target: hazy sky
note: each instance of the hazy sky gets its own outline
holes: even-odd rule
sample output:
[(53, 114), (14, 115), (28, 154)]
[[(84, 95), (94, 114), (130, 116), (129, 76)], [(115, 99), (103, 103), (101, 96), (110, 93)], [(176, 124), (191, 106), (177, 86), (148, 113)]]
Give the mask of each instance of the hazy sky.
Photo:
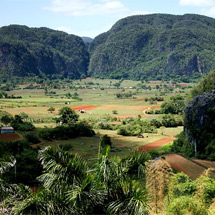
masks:
[(94, 37), (110, 29), (113, 24), (120, 19), (127, 16), (140, 14), (161, 13), (179, 14), (192, 13), (206, 15), (211, 17), (215, 17), (215, 0), (0, 0), (0, 26), (3, 26), (13, 24), (17, 24), (26, 25), (30, 27), (48, 27), (54, 29), (65, 31), (69, 33), (84, 36)]

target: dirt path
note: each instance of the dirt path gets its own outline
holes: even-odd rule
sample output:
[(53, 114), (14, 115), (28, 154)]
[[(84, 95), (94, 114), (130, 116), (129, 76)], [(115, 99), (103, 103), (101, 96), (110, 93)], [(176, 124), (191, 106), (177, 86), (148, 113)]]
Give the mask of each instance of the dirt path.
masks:
[(140, 147), (139, 149), (140, 151), (144, 150), (145, 151), (149, 151), (160, 147), (164, 145), (173, 141), (173, 139), (168, 137), (166, 138), (164, 138), (151, 143), (149, 143)]
[(154, 110), (155, 109), (160, 110), (162, 108), (159, 106), (151, 106), (146, 109), (144, 109), (142, 113), (145, 115), (147, 115), (147, 113), (146, 112), (153, 109)]
[(165, 156), (166, 160), (171, 166), (173, 168), (177, 170), (178, 171), (183, 172), (189, 176), (190, 176), (191, 179), (195, 179), (197, 178), (204, 172), (205, 168), (179, 155), (175, 154), (170, 154)]

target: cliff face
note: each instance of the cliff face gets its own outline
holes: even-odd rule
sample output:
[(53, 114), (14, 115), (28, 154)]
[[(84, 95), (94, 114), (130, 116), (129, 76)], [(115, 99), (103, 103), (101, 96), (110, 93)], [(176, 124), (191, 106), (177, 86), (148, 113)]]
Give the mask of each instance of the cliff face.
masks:
[(213, 93), (205, 93), (203, 94), (195, 97), (186, 108), (185, 111), (184, 134), (188, 137), (188, 140), (194, 147), (195, 152), (199, 154), (211, 154), (210, 150), (214, 147), (215, 139), (214, 129), (215, 123), (215, 94)]
[(17, 76), (27, 76), (43, 74), (47, 75), (60, 74), (65, 77), (78, 78), (86, 76), (89, 62), (89, 55), (86, 47), (81, 38), (61, 32), (45, 28), (29, 28), (25, 26), (20, 26), (14, 25), (12, 26), (4, 27), (0, 28), (0, 70)]
[(180, 78), (186, 80), (194, 76), (201, 76), (202, 73), (206, 73), (215, 67), (215, 20), (204, 16), (187, 14), (188, 15), (179, 16), (158, 14), (153, 15), (133, 16), (120, 20), (112, 27), (110, 31), (100, 35), (94, 39), (89, 48), (91, 57), (89, 68), (89, 74), (98, 77), (105, 77), (137, 79), (159, 79)]

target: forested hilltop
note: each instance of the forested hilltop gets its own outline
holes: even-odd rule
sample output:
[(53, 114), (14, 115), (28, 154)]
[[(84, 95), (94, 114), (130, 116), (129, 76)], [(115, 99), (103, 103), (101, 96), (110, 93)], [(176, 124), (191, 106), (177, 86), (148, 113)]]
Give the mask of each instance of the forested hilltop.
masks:
[(11, 75), (24, 77), (29, 76), (37, 76), (41, 77), (46, 76), (52, 77), (53, 75), (59, 77), (68, 77), (74, 79), (86, 76), (89, 59), (89, 55), (86, 47), (83, 41), (80, 37), (57, 31), (46, 28), (30, 28), (26, 26), (14, 25), (4, 27), (0, 28), (0, 67), (1, 77), (6, 77)]
[(162, 14), (154, 14), (152, 15), (141, 15), (128, 17), (120, 20), (107, 32), (100, 35), (94, 39), (90, 46), (91, 59), (89, 67), (89, 74), (96, 77), (115, 78), (122, 78), (139, 80), (152, 79), (177, 79), (183, 81), (201, 76), (201, 74), (206, 73), (215, 67), (215, 20), (204, 16), (188, 14), (181, 16)]
[(188, 14), (181, 16), (162, 14), (155, 14), (151, 15), (144, 15), (132, 16), (119, 20), (109, 31), (98, 36), (90, 43), (83, 41), (81, 37), (70, 35), (66, 33), (45, 28), (30, 28), (25, 26), (13, 25), (0, 28), (0, 73), (1, 77), (19, 76), (23, 77), (30, 76), (65, 78), (75, 79), (89, 76), (93, 77), (106, 78), (142, 80), (173, 80), (187, 82), (199, 77), (215, 68), (215, 19), (198, 15)]

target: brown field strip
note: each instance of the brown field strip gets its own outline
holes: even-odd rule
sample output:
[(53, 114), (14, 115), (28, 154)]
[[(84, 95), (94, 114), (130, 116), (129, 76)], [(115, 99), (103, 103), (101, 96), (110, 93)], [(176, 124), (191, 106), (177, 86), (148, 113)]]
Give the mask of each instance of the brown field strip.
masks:
[(211, 161), (203, 160), (195, 159), (194, 162), (199, 163), (199, 164), (208, 168), (215, 168), (215, 161)]
[(183, 172), (188, 175), (191, 179), (195, 179), (197, 178), (204, 172), (205, 168), (183, 157), (179, 155), (175, 154), (170, 154), (165, 156), (166, 160), (170, 165), (170, 166), (178, 171)]
[(16, 141), (20, 139), (20, 138), (17, 134), (13, 133), (9, 133), (7, 134), (0, 134), (0, 140), (3, 141)]
[(95, 108), (97, 108), (97, 106), (91, 105), (92, 106), (88, 105), (80, 105), (76, 106), (71, 106), (70, 108), (74, 110), (78, 110), (82, 109), (87, 110), (91, 110)]
[(169, 138), (164, 138), (151, 143), (149, 143), (140, 147), (139, 149), (140, 151), (144, 150), (145, 151), (149, 151), (160, 147), (164, 145), (173, 141), (173, 139), (168, 137)]

